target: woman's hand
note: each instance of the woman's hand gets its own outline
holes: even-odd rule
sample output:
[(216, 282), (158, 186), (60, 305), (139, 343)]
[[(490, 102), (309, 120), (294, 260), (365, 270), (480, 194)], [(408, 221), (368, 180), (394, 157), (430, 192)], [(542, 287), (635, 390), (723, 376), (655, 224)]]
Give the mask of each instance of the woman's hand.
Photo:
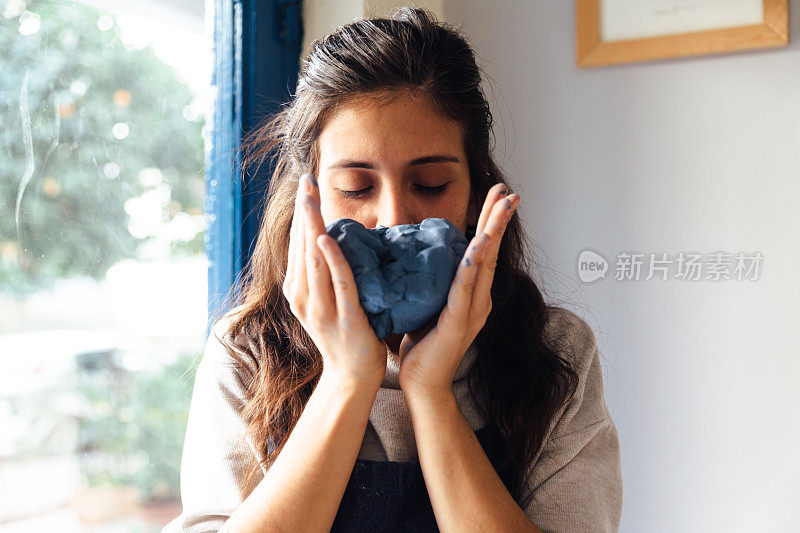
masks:
[(495, 184), (488, 193), (476, 228), (476, 233), (459, 265), (448, 295), (448, 302), (441, 313), (422, 328), (404, 335), (399, 350), (400, 361), (399, 383), (406, 394), (437, 395), (443, 393), (452, 393), (452, 383), (457, 369), (466, 351), (485, 324), (492, 307), (490, 290), (492, 285), (501, 238), (510, 219), (519, 201), (519, 196), (515, 194), (508, 196), (505, 184)]
[(311, 174), (304, 174), (300, 179), (290, 233), (287, 273), (283, 285), (283, 292), (289, 303), (291, 310), (311, 337), (323, 357), (324, 372), (352, 384), (378, 384), (385, 374), (387, 359), (386, 345), (377, 338), (360, 303), (352, 271), (335, 240), (327, 234), (319, 206), (319, 189)]

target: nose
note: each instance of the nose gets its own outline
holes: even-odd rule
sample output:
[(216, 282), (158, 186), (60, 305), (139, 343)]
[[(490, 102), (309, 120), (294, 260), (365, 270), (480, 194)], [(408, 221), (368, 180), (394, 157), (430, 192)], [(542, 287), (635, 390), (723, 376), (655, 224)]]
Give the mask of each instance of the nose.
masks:
[(386, 191), (378, 205), (377, 221), (376, 226), (381, 225), (387, 227), (398, 225), (409, 224), (415, 223), (411, 202), (401, 193), (394, 191)]

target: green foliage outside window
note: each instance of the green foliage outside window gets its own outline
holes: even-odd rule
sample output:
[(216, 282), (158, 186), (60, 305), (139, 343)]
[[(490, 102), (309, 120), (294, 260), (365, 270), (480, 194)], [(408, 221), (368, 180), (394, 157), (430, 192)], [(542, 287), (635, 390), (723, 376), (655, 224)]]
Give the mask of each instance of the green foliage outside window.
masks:
[[(103, 24), (97, 10), (69, 2), (50, 0), (27, 0), (23, 13), (9, 17), (9, 3), (0, 2), (0, 102), (0, 291), (21, 295), (48, 287), (54, 280), (76, 276), (103, 277), (110, 266), (121, 259), (137, 257), (139, 246), (154, 237), (141, 229), (131, 232), (131, 217), (126, 211), (126, 201), (149, 194), (163, 195), (169, 189), (163, 210), (164, 223), (182, 217), (202, 215), (204, 187), (203, 166), (202, 115), (186, 111), (194, 96), (172, 67), (162, 62), (150, 48), (136, 49), (126, 47), (116, 24)], [(171, 255), (194, 255), (203, 253), (203, 231), (186, 240), (176, 239), (170, 245)]]
[(125, 371), (113, 365), (102, 365), (94, 370), (78, 372), (70, 387), (84, 399), (84, 407), (79, 420), (78, 451), (82, 471), (90, 486), (122, 485), (136, 488), (142, 500), (179, 499), (179, 468), (194, 378), (195, 356), (184, 354), (174, 362), (156, 371)]

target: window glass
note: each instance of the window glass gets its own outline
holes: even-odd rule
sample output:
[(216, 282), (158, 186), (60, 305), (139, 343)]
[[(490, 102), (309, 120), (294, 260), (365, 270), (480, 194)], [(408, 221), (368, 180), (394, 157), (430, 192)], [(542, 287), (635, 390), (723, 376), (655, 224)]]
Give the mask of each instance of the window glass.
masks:
[(203, 127), (208, 95), (211, 48), (203, 28), (203, 1), (107, 0), (81, 3), (50, 0), (0, 0), (0, 347), (0, 525), (14, 531), (157, 531), (179, 512), (179, 465), (195, 367), (205, 341), (207, 272), (204, 239)]

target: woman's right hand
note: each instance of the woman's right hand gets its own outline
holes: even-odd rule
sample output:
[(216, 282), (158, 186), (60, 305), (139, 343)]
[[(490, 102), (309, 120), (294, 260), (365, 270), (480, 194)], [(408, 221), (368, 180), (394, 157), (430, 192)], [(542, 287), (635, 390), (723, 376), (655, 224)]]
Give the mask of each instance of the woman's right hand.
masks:
[(324, 366), (323, 375), (330, 375), (354, 385), (380, 383), (385, 373), (387, 361), (387, 347), (376, 335), (360, 303), (352, 270), (334, 239), (328, 235), (319, 206), (319, 189), (311, 174), (304, 174), (299, 181), (290, 233), (287, 270), (283, 286), (283, 292), (293, 313), (299, 320), (321, 353)]

